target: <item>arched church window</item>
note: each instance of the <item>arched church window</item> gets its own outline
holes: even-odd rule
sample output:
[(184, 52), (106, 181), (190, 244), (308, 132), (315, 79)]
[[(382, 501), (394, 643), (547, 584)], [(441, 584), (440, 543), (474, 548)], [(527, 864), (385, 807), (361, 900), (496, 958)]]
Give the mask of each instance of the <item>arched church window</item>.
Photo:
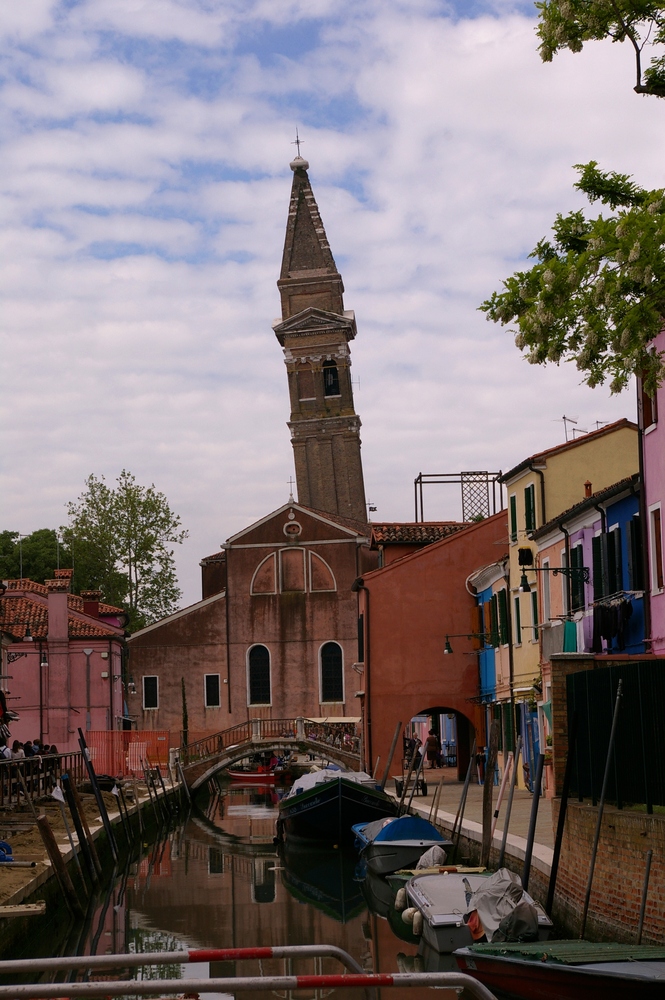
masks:
[(269, 705), (271, 701), (270, 656), (268, 648), (262, 645), (255, 645), (250, 649), (248, 657), (248, 705)]
[(339, 374), (337, 366), (335, 362), (331, 360), (326, 360), (323, 365), (324, 387), (324, 396), (336, 396), (340, 395), (340, 391)]
[(320, 656), (321, 686), (321, 703), (342, 703), (344, 699), (343, 668), (343, 657), (342, 650), (339, 644), (335, 642), (327, 642), (321, 647)]

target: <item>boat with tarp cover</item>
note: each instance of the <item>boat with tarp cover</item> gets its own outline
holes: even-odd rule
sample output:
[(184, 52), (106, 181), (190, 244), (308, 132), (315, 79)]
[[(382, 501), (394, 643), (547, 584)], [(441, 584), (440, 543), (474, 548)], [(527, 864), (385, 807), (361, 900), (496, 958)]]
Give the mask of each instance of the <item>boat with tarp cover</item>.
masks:
[(321, 841), (347, 845), (353, 838), (352, 825), (367, 822), (395, 814), (397, 807), (395, 801), (380, 788), (372, 777), (364, 772), (347, 771), (336, 768), (328, 768), (298, 777), (289, 792), (279, 803), (278, 836), (296, 837), (311, 841)]
[(665, 995), (665, 946), (635, 945), (615, 943), (594, 943), (581, 940), (564, 940), (547, 942), (478, 944), (456, 950), (455, 955), (460, 970), (474, 977), (492, 990), (497, 990), (525, 1000), (618, 1000), (661, 1000)]
[(379, 875), (386, 875), (415, 864), (424, 852), (435, 846), (446, 848), (452, 846), (452, 841), (445, 839), (434, 826), (422, 817), (415, 815), (405, 815), (400, 817), (387, 817), (367, 823), (353, 825), (353, 830), (356, 836), (356, 844), (364, 861), (372, 872)]
[[(416, 875), (406, 884), (406, 893), (409, 904), (419, 910), (423, 917), (423, 939), (433, 948), (441, 953), (451, 953), (459, 948), (473, 943), (472, 933), (464, 915), (474, 908), (476, 898), (483, 891), (487, 891), (505, 869), (500, 869), (498, 873), (470, 874), (436, 874)], [(539, 939), (547, 939), (553, 926), (552, 922), (541, 905), (522, 889), (520, 879), (511, 873), (507, 873), (515, 883), (515, 895), (524, 899), (535, 908)], [(483, 917), (489, 938), (491, 932), (488, 914), (484, 910)], [(498, 925), (500, 917), (495, 913), (492, 927)]]

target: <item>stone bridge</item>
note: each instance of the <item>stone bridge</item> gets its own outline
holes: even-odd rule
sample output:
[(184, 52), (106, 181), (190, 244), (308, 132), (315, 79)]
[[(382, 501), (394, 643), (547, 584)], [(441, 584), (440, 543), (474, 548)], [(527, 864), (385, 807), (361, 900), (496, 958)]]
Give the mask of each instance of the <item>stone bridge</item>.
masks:
[(251, 755), (266, 751), (283, 754), (287, 751), (295, 751), (301, 754), (312, 754), (350, 770), (360, 770), (360, 741), (353, 724), (313, 721), (301, 717), (287, 720), (255, 719), (180, 747), (177, 752), (187, 785), (192, 790), (199, 788), (218, 772)]

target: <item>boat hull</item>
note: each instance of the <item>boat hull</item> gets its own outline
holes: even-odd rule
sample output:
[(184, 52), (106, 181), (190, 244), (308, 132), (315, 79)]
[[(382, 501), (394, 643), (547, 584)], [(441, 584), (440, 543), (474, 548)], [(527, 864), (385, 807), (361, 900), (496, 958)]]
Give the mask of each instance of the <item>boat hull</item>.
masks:
[[(653, 966), (653, 976), (636, 976), (630, 972), (635, 963), (623, 962), (605, 963), (603, 968), (591, 966), (568, 966), (545, 962), (535, 962), (495, 956), (471, 954), (465, 949), (455, 955), (460, 970), (476, 978), (491, 990), (509, 994), (524, 1000), (622, 1000), (662, 1000), (665, 988), (665, 962), (644, 963)], [(615, 972), (607, 969), (609, 964), (615, 965)]]
[(417, 863), (423, 853), (433, 846), (448, 846), (448, 844), (442, 845), (441, 841), (395, 842), (386, 841), (384, 842), (372, 842), (363, 849), (362, 856), (366, 861), (369, 869), (374, 873), (381, 876), (394, 873), (399, 870), (411, 867)]
[(396, 803), (384, 793), (364, 785), (339, 777), (327, 782), (321, 783), (296, 795), (291, 795), (280, 802), (279, 832), (291, 838), (300, 838), (305, 840), (343, 844), (351, 844), (354, 836), (352, 829), (353, 824), (365, 822), (396, 814)]
[(227, 773), (233, 783), (250, 784), (260, 784), (262, 785), (275, 784), (276, 780), (275, 772), (266, 772), (234, 771), (229, 769)]
[[(471, 945), (473, 941), (468, 925), (464, 923), (463, 916), (467, 909), (463, 879), (467, 879), (474, 892), (491, 876), (488, 874), (451, 874), (445, 876), (433, 875), (417, 876), (407, 883), (406, 888), (409, 904), (419, 909), (423, 916), (423, 940), (431, 947), (443, 955)], [(539, 940), (547, 940), (553, 924), (540, 906), (536, 904), (538, 910)]]

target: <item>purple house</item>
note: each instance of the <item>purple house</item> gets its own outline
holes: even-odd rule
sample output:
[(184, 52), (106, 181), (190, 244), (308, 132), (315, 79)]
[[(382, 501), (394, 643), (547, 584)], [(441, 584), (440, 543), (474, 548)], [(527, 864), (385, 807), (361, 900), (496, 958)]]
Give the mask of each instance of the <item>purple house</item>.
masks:
[[(665, 654), (665, 584), (663, 562), (663, 524), (665, 500), (665, 385), (661, 385), (653, 399), (646, 394), (638, 381), (638, 414), (642, 448), (644, 499), (647, 557), (646, 591), (649, 596), (648, 608), (647, 633), (651, 653)], [(653, 349), (658, 352), (665, 352), (665, 330), (653, 341)]]

